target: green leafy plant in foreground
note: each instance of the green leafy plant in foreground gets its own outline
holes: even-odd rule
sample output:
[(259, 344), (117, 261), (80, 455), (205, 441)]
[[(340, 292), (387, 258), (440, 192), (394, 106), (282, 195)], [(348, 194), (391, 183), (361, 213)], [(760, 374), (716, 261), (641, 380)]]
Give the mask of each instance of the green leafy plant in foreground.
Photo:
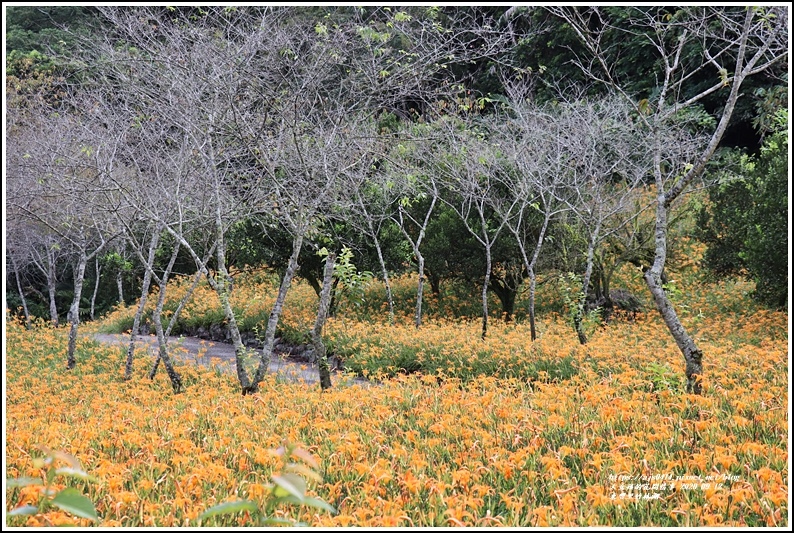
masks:
[[(269, 493), (266, 497), (262, 509), (256, 502), (249, 500), (237, 500), (221, 503), (208, 509), (198, 517), (199, 525), (207, 518), (236, 514), (240, 512), (248, 512), (256, 521), (257, 525), (265, 525), (306, 526), (306, 523), (296, 523), (288, 519), (273, 516), (274, 510), (282, 504), (303, 505), (333, 513), (337, 513), (334, 507), (322, 500), (307, 496), (306, 491), (307, 486), (304, 477), (318, 481), (322, 479), (318, 471), (319, 465), (315, 458), (308, 452), (292, 444), (286, 444), (276, 450), (270, 450), (271, 453), (282, 458), (284, 464), (281, 473), (271, 476), (272, 485), (269, 486)], [(292, 457), (302, 460), (302, 463), (291, 462)]]
[(671, 369), (667, 364), (651, 363), (645, 367), (650, 383), (651, 392), (656, 392), (664, 390), (670, 391), (674, 393), (680, 393), (683, 389), (683, 384), (679, 374)]
[[(32, 463), (35, 468), (42, 468), (47, 467), (45, 483), (41, 479), (28, 477), (14, 478), (6, 478), (6, 489), (18, 488), (35, 485), (45, 485), (44, 496), (37, 506), (24, 505), (9, 511), (8, 516), (18, 516), (33, 515), (46, 512), (49, 506), (54, 506), (77, 517), (99, 521), (94, 504), (74, 487), (68, 487), (56, 492), (50, 487), (55, 477), (60, 475), (87, 481), (98, 482), (97, 478), (91, 476), (84, 471), (78, 459), (67, 453), (60, 451), (53, 451), (44, 446), (37, 446), (45, 454), (43, 457), (33, 458)], [(55, 467), (56, 459), (64, 462), (69, 466)]]

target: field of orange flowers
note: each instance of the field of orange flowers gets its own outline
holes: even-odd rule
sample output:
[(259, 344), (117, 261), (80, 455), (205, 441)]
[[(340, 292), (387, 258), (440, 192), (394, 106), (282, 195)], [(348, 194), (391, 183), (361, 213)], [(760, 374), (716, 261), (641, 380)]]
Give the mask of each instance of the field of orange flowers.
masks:
[[(242, 499), (263, 503), (271, 477), (280, 467), (279, 458), (267, 452), (287, 442), (298, 444), (319, 459), (321, 480), (309, 481), (308, 494), (331, 504), (337, 513), (293, 505), (277, 508), (276, 516), (317, 526), (572, 526), (788, 526), (789, 470), (788, 314), (757, 309), (746, 297), (750, 285), (735, 281), (704, 283), (692, 271), (676, 279), (681, 317), (705, 353), (704, 395), (684, 394), (682, 358), (655, 312), (593, 330), (589, 344), (582, 346), (560, 316), (541, 316), (540, 338), (532, 344), (526, 324), (494, 321), (486, 341), (479, 340), (479, 321), (431, 316), (417, 332), (406, 315), (391, 326), (384, 320), (364, 320), (345, 312), (327, 324), (327, 340), (355, 367), (381, 379), (378, 385), (338, 387), (323, 393), (316, 387), (267, 379), (254, 396), (241, 396), (233, 376), (188, 365), (179, 367), (187, 387), (175, 396), (162, 372), (151, 382), (140, 360), (133, 380), (123, 381), (123, 350), (80, 338), (77, 369), (65, 372), (66, 330), (40, 325), (29, 332), (16, 320), (6, 319), (6, 478), (46, 477), (36, 459), (41, 445), (74, 455), (96, 482), (54, 477), (52, 489), (74, 486), (94, 503), (102, 526), (252, 525), (255, 518), (248, 511), (202, 520), (200, 514), (217, 503)], [(299, 285), (289, 298), (281, 330), (299, 337), (313, 324), (313, 293)], [(7, 526), (90, 523), (51, 506), (30, 517), (7, 517)], [(241, 315), (251, 320), (268, 310), (273, 294), (252, 293), (244, 284), (234, 290)], [(6, 511), (44, 499), (41, 485), (6, 489)], [(186, 311), (185, 321), (214, 312), (211, 295), (202, 288)], [(411, 357), (427, 371), (404, 375), (389, 361)], [(132, 311), (121, 308), (105, 319), (104, 325), (123, 323)]]

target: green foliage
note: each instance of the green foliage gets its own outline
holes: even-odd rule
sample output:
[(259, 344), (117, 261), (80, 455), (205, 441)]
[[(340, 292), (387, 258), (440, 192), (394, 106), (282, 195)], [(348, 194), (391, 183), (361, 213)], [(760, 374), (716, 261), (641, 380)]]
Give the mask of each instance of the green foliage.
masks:
[(779, 110), (786, 108), (788, 99), (788, 77), (787, 73), (781, 77), (785, 84), (771, 87), (760, 87), (755, 90), (753, 94), (756, 99), (756, 116), (752, 122), (753, 126), (762, 136), (775, 131), (778, 127), (777, 120), (777, 114)]
[(673, 371), (667, 364), (661, 363), (651, 363), (644, 369), (648, 374), (648, 378), (651, 384), (651, 392), (657, 392), (663, 390), (667, 390), (677, 394), (684, 390), (683, 382), (680, 372)]
[[(315, 458), (308, 452), (292, 444), (287, 444), (270, 452), (280, 457), (283, 463), (281, 473), (271, 476), (272, 483), (261, 507), (258, 503), (250, 500), (236, 500), (222, 503), (209, 508), (198, 517), (198, 525), (204, 525), (207, 519), (214, 518), (217, 526), (217, 518), (242, 512), (249, 512), (254, 519), (256, 525), (265, 526), (281, 525), (288, 526), (306, 526), (307, 524), (273, 516), (275, 509), (284, 504), (310, 507), (330, 513), (337, 513), (333, 506), (320, 499), (311, 497), (306, 494), (307, 487), (305, 477), (319, 482), (323, 479), (318, 472), (320, 467)], [(298, 459), (302, 462), (291, 462), (293, 458)]]
[(582, 284), (581, 277), (573, 272), (569, 272), (566, 274), (559, 274), (558, 281), (561, 288), (560, 292), (564, 305), (565, 315), (570, 325), (575, 328), (577, 319), (581, 319), (582, 323), (588, 337), (592, 332), (601, 322), (601, 308), (597, 307), (587, 311), (585, 309), (586, 293), (582, 290)]
[[(84, 481), (96, 482), (99, 480), (84, 471), (78, 459), (71, 455), (61, 451), (53, 451), (44, 446), (37, 447), (46, 455), (31, 460), (35, 468), (47, 468), (44, 482), (40, 479), (27, 477), (6, 479), (6, 489), (12, 489), (35, 485), (46, 485), (43, 492), (44, 496), (39, 502), (38, 506), (26, 505), (15, 508), (8, 513), (9, 516), (23, 516), (44, 513), (51, 505), (75, 516), (95, 521), (99, 521), (94, 504), (74, 487), (68, 487), (56, 492), (49, 488), (56, 476), (63, 476)], [(68, 466), (56, 467), (55, 461), (65, 462)]]
[(787, 304), (788, 264), (788, 160), (787, 111), (782, 110), (777, 113), (777, 132), (767, 138), (758, 157), (744, 159), (742, 166), (742, 175), (710, 191), (711, 204), (699, 212), (700, 229), (697, 236), (709, 246), (704, 258), (706, 267), (718, 274), (740, 274), (756, 282), (755, 296), (760, 302), (773, 307), (783, 307)]
[[(364, 301), (365, 292), (369, 283), (373, 280), (374, 276), (372, 272), (368, 271), (358, 271), (355, 264), (352, 262), (353, 256), (353, 252), (348, 246), (343, 246), (342, 251), (338, 256), (334, 268), (334, 276), (342, 286), (335, 289), (335, 296), (338, 301), (343, 299), (360, 308)], [(330, 252), (324, 247), (317, 252), (318, 256), (324, 259)]]
[(49, 48), (53, 48), (57, 51), (74, 40), (74, 34), (62, 29), (62, 25), (68, 25), (74, 28), (84, 28), (94, 16), (94, 10), (89, 7), (73, 6), (12, 6), (6, 8), (6, 44), (8, 52), (15, 51), (26, 53), (32, 51), (47, 52)]
[(127, 273), (131, 272), (133, 268), (133, 263), (124, 257), (116, 251), (114, 251), (104, 255), (101, 260), (101, 265), (105, 268), (111, 269), (112, 272), (121, 271)]
[(569, 355), (564, 357), (545, 353), (535, 345), (528, 351), (516, 350), (508, 361), (494, 356), (492, 347), (484, 345), (471, 352), (464, 353), (420, 338), (391, 338), (376, 336), (364, 338), (354, 338), (336, 334), (330, 340), (330, 349), (345, 362), (346, 369), (357, 374), (378, 379), (391, 378), (400, 374), (420, 373), (458, 379), (465, 383), (487, 376), (544, 382), (566, 380), (578, 374), (579, 370), (573, 357)]

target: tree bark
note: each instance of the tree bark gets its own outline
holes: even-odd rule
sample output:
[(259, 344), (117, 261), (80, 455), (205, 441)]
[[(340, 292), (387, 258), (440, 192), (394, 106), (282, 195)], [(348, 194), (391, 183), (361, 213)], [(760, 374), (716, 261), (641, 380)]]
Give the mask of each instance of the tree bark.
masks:
[(84, 274), (88, 259), (85, 252), (81, 252), (76, 267), (74, 275), (74, 296), (68, 314), (68, 319), (70, 324), (70, 328), (68, 340), (67, 363), (67, 369), (72, 370), (76, 365), (75, 351), (76, 349), (76, 340), (78, 332), (79, 318), (79, 309), (84, 279)]
[(683, 326), (665, 292), (659, 277), (650, 269), (645, 272), (644, 277), (653, 296), (656, 306), (675, 341), (685, 360), (685, 373), (687, 381), (687, 393), (702, 394), (702, 385), (701, 380), (703, 372), (702, 360), (703, 354), (694, 341), (688, 334)]
[(393, 324), (394, 320), (394, 304), (390, 281), (388, 272), (377, 235), (370, 221), (368, 221), (373, 241), (375, 245), (378, 258), (381, 268), (385, 286), (389, 311), (389, 325)]
[(331, 251), (326, 258), (322, 289), (319, 300), (318, 312), (312, 334), (312, 341), (314, 349), (318, 362), (318, 367), (321, 390), (328, 390), (332, 385), (330, 375), (330, 369), (327, 355), (327, 351), (322, 340), (322, 332), (328, 313), (331, 297), (331, 292), (333, 280), (334, 267), (337, 255)]
[(25, 320), (26, 329), (30, 330), (31, 326), (31, 322), (30, 315), (27, 304), (25, 296), (22, 287), (18, 268), (15, 260), (13, 254), (8, 254), (11, 260), (14, 271), (17, 288), (19, 293), (23, 309)]
[(147, 266), (144, 273), (140, 301), (133, 320), (133, 325), (130, 334), (130, 339), (126, 358), (124, 379), (128, 380), (132, 378), (133, 366), (134, 344), (138, 335), (140, 330), (140, 326), (148, 296), (151, 283), (151, 276), (156, 250), (159, 240), (159, 234), (155, 233), (152, 237), (148, 253)]
[(265, 334), (264, 345), (259, 364), (253, 380), (248, 388), (243, 388), (242, 393), (243, 395), (256, 393), (258, 389), (258, 384), (264, 377), (269, 365), (273, 350), (277, 326), (290, 285), (298, 268), (298, 259), (303, 243), (303, 234), (299, 230), (293, 240), (293, 251), (284, 274), (275, 303), (270, 313)]
[[(168, 339), (164, 331), (162, 324), (162, 312), (166, 294), (168, 278), (177, 258), (180, 247), (179, 241), (177, 241), (168, 264), (164, 270), (158, 281), (159, 291), (157, 303), (152, 314), (152, 320), (155, 327), (156, 334), (158, 341), (158, 355), (149, 376), (153, 380), (159, 361), (162, 361), (172, 385), (174, 392), (178, 394), (182, 391), (182, 379), (175, 369), (168, 353)], [(150, 266), (147, 271), (153, 273)]]
[(183, 384), (181, 377), (176, 371), (170, 358), (168, 351), (168, 340), (164, 333), (161, 317), (163, 306), (165, 300), (166, 284), (162, 279), (159, 285), (159, 290), (158, 301), (152, 314), (152, 318), (158, 340), (158, 355), (157, 360), (163, 362), (165, 368), (173, 389), (176, 394), (181, 393)]
[(531, 338), (533, 341), (537, 339), (535, 320), (535, 302), (536, 280), (535, 268), (550, 220), (551, 217), (548, 213), (544, 218), (544, 220), (533, 255), (530, 265), (530, 295), (529, 300), (531, 331)]
[[(192, 284), (178, 305), (171, 318), (168, 326), (164, 334), (167, 339), (170, 335), (174, 325), (178, 322), (178, 318), (185, 305), (192, 295), (200, 280), (203, 273), (202, 271), (198, 271), (195, 276)], [(159, 353), (149, 373), (149, 379), (153, 379), (159, 366), (160, 360)]]
[(418, 246), (415, 250), (415, 254), (417, 255), (418, 269), (418, 275), (417, 298), (415, 310), (415, 326), (418, 330), (421, 326), (422, 316), (423, 292), (424, 282), (424, 258), (420, 252), (419, 253)]
[(123, 278), (121, 269), (116, 274), (116, 280), (118, 292), (118, 304), (124, 305), (123, 282)]
[(399, 220), (399, 225), (403, 233), (408, 239), (417, 258), (418, 268), (418, 274), (417, 299), (415, 311), (415, 326), (417, 329), (421, 327), (424, 278), (424, 258), (421, 253), (420, 248), (422, 242), (434, 207), (438, 198), (438, 194), (435, 182), (433, 182), (433, 197), (421, 227), (409, 214), (408, 216), (419, 228), (419, 234), (416, 240), (412, 239), (406, 228), (403, 215), (405, 213), (401, 205), (398, 210)]
[(595, 228), (594, 232), (588, 244), (586, 264), (585, 272), (583, 278), (581, 291), (576, 311), (574, 315), (574, 324), (578, 339), (581, 345), (585, 345), (588, 341), (583, 325), (584, 313), (584, 307), (588, 291), (593, 269), (594, 253), (596, 243), (600, 230), (600, 219)]
[(528, 313), (530, 325), (531, 340), (535, 341), (537, 338), (535, 314), (535, 305), (536, 277), (535, 268), (550, 220), (551, 214), (547, 212), (545, 216), (531, 260), (528, 259), (524, 242), (517, 229), (512, 231), (517, 240), (524, 263), (528, 273), (529, 282), (529, 294)]
[(51, 249), (48, 249), (47, 254), (48, 264), (47, 277), (47, 281), (49, 301), (50, 318), (53, 325), (57, 327), (59, 323), (59, 319), (56, 301), (56, 287), (57, 281), (55, 260), (54, 255)]
[[(230, 294), (231, 280), (225, 262), (226, 249), (221, 218), (219, 214), (216, 223), (216, 256), (218, 273), (216, 277), (215, 288), (221, 302), (235, 350), (235, 362), (237, 377), (243, 391), (251, 389), (252, 384), (245, 366), (247, 351), (242, 341), (234, 312), (230, 302)], [(256, 390), (256, 384), (253, 389)]]
[(97, 294), (99, 289), (100, 283), (100, 267), (98, 255), (95, 259), (95, 269), (96, 275), (94, 289), (91, 300), (90, 309), (90, 319), (93, 321), (95, 318), (95, 302)]
[(489, 311), (487, 294), (491, 272), (492, 260), (490, 246), (486, 246), (486, 271), (484, 277), (482, 292), (481, 294), (483, 314), (481, 338), (485, 340), (487, 334), (488, 318)]

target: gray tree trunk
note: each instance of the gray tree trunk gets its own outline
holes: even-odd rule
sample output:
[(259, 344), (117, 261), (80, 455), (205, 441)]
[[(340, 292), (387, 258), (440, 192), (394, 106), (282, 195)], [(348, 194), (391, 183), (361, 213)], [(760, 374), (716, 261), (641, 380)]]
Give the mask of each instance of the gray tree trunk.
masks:
[(530, 283), (529, 286), (529, 315), (531, 339), (534, 342), (537, 338), (535, 315), (535, 305), (536, 277), (535, 268), (550, 220), (550, 215), (546, 213), (544, 220), (531, 261), (527, 262), (525, 250), (522, 242), (519, 242), (520, 249), (527, 269)]
[[(161, 317), (167, 289), (167, 282), (176, 260), (181, 244), (177, 241), (173, 251), (169, 262), (158, 281), (159, 291), (157, 303), (152, 314), (152, 320), (155, 327), (156, 334), (158, 341), (158, 355), (148, 377), (153, 380), (159, 362), (162, 361), (175, 393), (180, 393), (182, 390), (182, 382), (181, 378), (174, 368), (173, 364), (168, 353), (168, 339), (163, 329)], [(153, 274), (151, 267), (146, 269)]]
[(312, 331), (312, 341), (314, 349), (318, 362), (318, 367), (321, 390), (328, 390), (332, 385), (330, 375), (330, 369), (327, 355), (327, 351), (322, 340), (322, 331), (328, 315), (331, 297), (331, 292), (333, 281), (334, 266), (337, 257), (335, 253), (330, 252), (326, 258), (322, 288), (319, 301), (318, 313), (314, 327)]
[(388, 270), (386, 266), (379, 240), (370, 221), (368, 220), (371, 234), (375, 245), (378, 258), (382, 271), (386, 292), (389, 311), (389, 325), (393, 324), (394, 320), (394, 305)]
[(116, 274), (116, 280), (118, 292), (118, 303), (124, 305), (123, 280), (122, 272), (120, 269)]
[(588, 244), (586, 266), (582, 282), (582, 286), (580, 296), (577, 302), (577, 307), (574, 316), (574, 325), (580, 345), (585, 345), (588, 341), (583, 325), (584, 313), (584, 306), (588, 291), (593, 269), (594, 253), (595, 247), (600, 230), (600, 220), (596, 225), (594, 232)]
[(702, 360), (703, 354), (694, 341), (687, 333), (664, 289), (663, 284), (664, 267), (666, 262), (669, 206), (667, 196), (664, 192), (661, 171), (661, 153), (657, 148), (654, 163), (658, 193), (656, 210), (655, 231), (655, 245), (654, 260), (652, 266), (644, 271), (644, 278), (652, 295), (656, 307), (663, 319), (685, 360), (685, 374), (687, 382), (687, 393), (702, 394), (701, 377), (703, 373)]
[[(236, 373), (243, 391), (249, 390), (253, 387), (245, 367), (247, 350), (242, 341), (234, 312), (230, 302), (231, 284), (231, 278), (226, 267), (225, 260), (226, 247), (224, 237), (223, 224), (218, 203), (216, 219), (216, 250), (217, 274), (214, 287), (219, 297), (227, 321), (227, 325), (235, 350)], [(256, 385), (252, 388), (256, 391)]]
[(140, 331), (140, 326), (148, 296), (151, 283), (152, 271), (156, 250), (159, 240), (159, 234), (155, 232), (152, 238), (149, 248), (146, 267), (143, 280), (140, 301), (133, 320), (133, 325), (130, 334), (130, 339), (126, 359), (124, 380), (131, 380), (133, 369), (134, 344)]
[(31, 329), (31, 322), (30, 315), (21, 282), (19, 274), (19, 270), (16, 264), (13, 254), (8, 254), (11, 260), (14, 271), (16, 283), (18, 291), (21, 301), (25, 318), (26, 329)]
[(417, 329), (421, 327), (422, 315), (423, 292), (424, 280), (424, 259), (417, 246), (415, 249), (415, 253), (417, 257), (418, 267), (418, 277), (417, 298), (415, 310), (415, 326)]
[(415, 313), (415, 327), (420, 329), (422, 317), (423, 290), (424, 282), (424, 258), (421, 253), (420, 248), (422, 242), (434, 207), (438, 198), (435, 182), (434, 185), (433, 197), (429, 208), (425, 216), (423, 224), (420, 226), (413, 218), (408, 215), (411, 219), (419, 228), (419, 234), (416, 240), (413, 240), (406, 228), (403, 215), (404, 211), (401, 205), (398, 212), (399, 216), (399, 225), (403, 233), (409, 241), (417, 258), (418, 268), (418, 275), (419, 277), (417, 291), (417, 299)]
[(48, 250), (48, 260), (47, 281), (49, 301), (50, 318), (53, 325), (58, 327), (59, 321), (58, 312), (56, 302), (56, 287), (57, 281), (55, 259), (51, 250)]
[(99, 289), (100, 283), (100, 267), (98, 255), (95, 259), (95, 266), (96, 276), (94, 288), (92, 295), (90, 307), (90, 319), (93, 321), (95, 318), (95, 302), (97, 294)]
[[(164, 337), (168, 338), (170, 335), (174, 325), (178, 322), (178, 318), (184, 306), (190, 298), (202, 276), (204, 272), (200, 271), (195, 274), (194, 280), (191, 286), (183, 297), (170, 319), (169, 324), (164, 333)], [(149, 378), (153, 379), (159, 367), (160, 359), (159, 353), (149, 373)]]
[(268, 369), (274, 346), (277, 326), (290, 285), (298, 268), (298, 259), (303, 243), (303, 234), (299, 231), (297, 235), (293, 238), (293, 251), (291, 255), (281, 283), (277, 297), (268, 319), (263, 348), (259, 364), (252, 382), (248, 388), (243, 388), (243, 395), (255, 393), (258, 389), (258, 384), (263, 378)]
[(162, 279), (159, 285), (159, 294), (157, 303), (152, 315), (152, 319), (155, 329), (158, 341), (158, 354), (157, 361), (162, 361), (175, 393), (181, 393), (183, 384), (181, 377), (176, 371), (168, 353), (168, 340), (164, 333), (161, 317), (163, 306), (165, 300), (166, 284)]
[[(657, 191), (657, 199), (655, 229), (655, 247), (653, 265), (644, 272), (644, 278), (652, 295), (656, 307), (663, 319), (685, 360), (685, 373), (687, 381), (687, 392), (702, 394), (701, 376), (703, 372), (702, 363), (703, 354), (695, 342), (688, 334), (673, 307), (663, 287), (663, 280), (667, 251), (668, 218), (671, 205), (683, 192), (690, 183), (704, 172), (707, 164), (720, 142), (729, 122), (739, 95), (739, 89), (746, 74), (738, 69), (734, 77), (730, 94), (727, 100), (720, 120), (706, 148), (689, 171), (666, 192), (661, 168), (662, 161), (660, 141), (655, 131), (654, 162), (654, 174)], [(742, 66), (744, 59), (744, 51), (742, 47), (737, 60), (737, 66)], [(752, 14), (748, 9), (747, 24), (752, 20)], [(746, 68), (751, 67), (752, 62)]]
[(74, 275), (74, 296), (68, 314), (68, 319), (70, 324), (70, 328), (68, 340), (67, 363), (67, 369), (72, 370), (76, 365), (75, 351), (76, 349), (76, 340), (78, 332), (79, 320), (79, 309), (84, 279), (85, 269), (87, 264), (88, 258), (84, 252), (81, 252), (76, 267)]
[(492, 265), (492, 260), (490, 246), (489, 244), (486, 248), (486, 273), (485, 271), (483, 286), (481, 295), (482, 299), (483, 313), (481, 338), (484, 340), (487, 334), (488, 318), (489, 311), (487, 294), (491, 271)]

